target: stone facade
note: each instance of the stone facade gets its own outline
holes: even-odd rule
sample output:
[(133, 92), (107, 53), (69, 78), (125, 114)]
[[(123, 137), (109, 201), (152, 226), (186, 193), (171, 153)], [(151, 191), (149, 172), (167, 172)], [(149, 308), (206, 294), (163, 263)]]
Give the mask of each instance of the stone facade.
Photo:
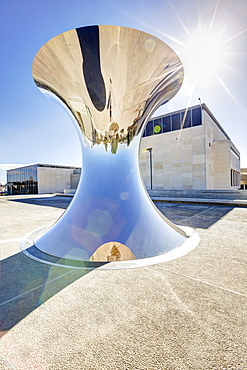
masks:
[[(240, 154), (226, 133), (204, 103), (201, 107), (202, 119), (201, 124), (197, 126), (184, 128), (179, 130), (143, 137), (141, 142), (139, 162), (141, 175), (147, 188), (150, 189), (151, 180), (150, 177), (150, 156), (149, 152), (142, 152), (146, 148), (153, 148), (152, 153), (152, 177), (153, 189), (172, 189), (177, 190), (182, 189), (186, 190), (223, 189), (227, 190), (232, 189), (238, 189), (240, 185)], [(181, 114), (186, 110), (180, 110)]]
[(64, 192), (64, 189), (69, 188), (70, 188), (70, 176), (73, 172), (73, 169), (66, 168), (46, 167), (38, 167), (38, 193), (49, 193)]

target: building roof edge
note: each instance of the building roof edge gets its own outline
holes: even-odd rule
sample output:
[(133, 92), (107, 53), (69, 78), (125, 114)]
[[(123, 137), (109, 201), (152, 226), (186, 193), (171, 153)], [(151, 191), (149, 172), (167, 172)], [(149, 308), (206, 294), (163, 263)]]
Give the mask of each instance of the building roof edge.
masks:
[(207, 112), (210, 117), (222, 132), (226, 137), (229, 141), (230, 140), (232, 150), (239, 156), (240, 156), (240, 152), (239, 151), (234, 144), (229, 136), (220, 124), (216, 118), (205, 103), (201, 103), (203, 104), (199, 104), (185, 108), (181, 109), (171, 112), (150, 118), (149, 121), (153, 120), (167, 116), (185, 111), (191, 109), (200, 108), (200, 107)]

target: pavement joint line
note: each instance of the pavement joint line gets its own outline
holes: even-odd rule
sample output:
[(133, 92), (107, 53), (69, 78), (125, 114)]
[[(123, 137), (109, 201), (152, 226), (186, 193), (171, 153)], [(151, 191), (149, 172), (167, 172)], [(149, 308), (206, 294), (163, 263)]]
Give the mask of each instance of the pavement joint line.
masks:
[(74, 270), (70, 270), (70, 271), (51, 280), (47, 281), (47, 282), (40, 285), (30, 290), (20, 294), (12, 298), (11, 298), (4, 302), (0, 303), (0, 306), (2, 306), (6, 304), (23, 296), (30, 293), (31, 292), (42, 287), (51, 283), (58, 279), (71, 273)]
[(159, 265), (155, 265), (158, 266), (160, 268), (170, 272), (178, 275), (184, 277), (200, 282), (204, 284), (206, 284), (214, 287), (217, 288), (224, 290), (228, 292), (242, 296), (246, 298), (247, 298), (247, 295), (246, 295), (242, 293), (237, 292), (230, 289), (219, 286), (203, 280), (187, 275), (183, 274), (173, 270), (167, 268)]
[(217, 206), (213, 206), (209, 208), (207, 208), (207, 209), (197, 213), (192, 216), (185, 218), (179, 221), (182, 222), (183, 222), (187, 220), (197, 216), (203, 213), (213, 209), (214, 208), (218, 207)]

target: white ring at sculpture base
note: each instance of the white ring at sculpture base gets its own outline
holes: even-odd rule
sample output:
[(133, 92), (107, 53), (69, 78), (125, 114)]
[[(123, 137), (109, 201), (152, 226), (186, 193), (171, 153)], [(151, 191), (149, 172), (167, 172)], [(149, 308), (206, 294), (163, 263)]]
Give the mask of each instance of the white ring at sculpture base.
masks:
[[(33, 240), (35, 237), (50, 227), (46, 226), (36, 230), (29, 234), (24, 237), (20, 244), (20, 247), (23, 253), (30, 258), (38, 262), (41, 262), (49, 265), (73, 269), (77, 269), (92, 270), (96, 268), (103, 270), (113, 270), (142, 267), (170, 261), (181, 257), (185, 255), (194, 249), (198, 246), (200, 242), (200, 238), (197, 232), (190, 227), (178, 226), (186, 233), (187, 237), (182, 245), (166, 253), (159, 255), (151, 257), (145, 258), (126, 261), (108, 262), (102, 262), (102, 265), (99, 267), (83, 267), (73, 266), (73, 262), (84, 262), (79, 260), (72, 260), (66, 259), (67, 262), (71, 261), (71, 265), (67, 264), (58, 263), (54, 263), (48, 260), (36, 257), (32, 254), (28, 252), (29, 248), (34, 245)], [(41, 253), (46, 254), (41, 251)]]

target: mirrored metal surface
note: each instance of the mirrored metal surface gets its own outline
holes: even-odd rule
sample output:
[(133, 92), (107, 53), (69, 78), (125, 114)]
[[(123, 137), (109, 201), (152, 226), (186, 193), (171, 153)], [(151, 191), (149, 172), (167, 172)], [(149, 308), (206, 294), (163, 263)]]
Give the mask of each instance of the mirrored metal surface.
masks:
[(171, 48), (160, 40), (144, 32), (123, 27), (111, 26), (89, 26), (69, 31), (59, 35), (46, 43), (37, 53), (33, 63), (33, 77), (36, 84), (43, 93), (56, 99), (67, 110), (76, 126), (81, 139), (83, 166), (82, 176), (74, 199), (62, 217), (47, 231), (34, 239), (34, 247), (40, 252), (66, 260), (87, 262), (88, 266), (98, 263), (116, 262), (141, 259), (161, 255), (182, 245), (187, 239), (186, 232), (173, 224), (162, 215), (151, 202), (147, 194), (140, 176), (138, 161), (138, 152), (142, 132), (149, 117), (160, 105), (168, 101), (178, 92), (183, 80), (183, 69), (179, 58)]

